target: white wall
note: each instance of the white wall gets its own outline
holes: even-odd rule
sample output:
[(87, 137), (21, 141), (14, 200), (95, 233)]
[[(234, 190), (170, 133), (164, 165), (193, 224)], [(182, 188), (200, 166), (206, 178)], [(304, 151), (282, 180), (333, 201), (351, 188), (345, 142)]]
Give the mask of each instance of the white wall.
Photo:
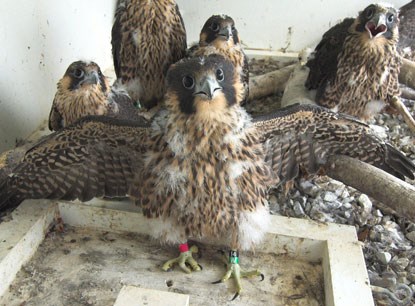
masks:
[[(346, 1), (324, 0), (228, 0), (177, 0), (185, 22), (189, 42), (194, 42), (198, 40), (200, 30), (205, 22), (211, 15), (222, 13), (229, 15), (234, 19), (244, 45), (248, 48), (255, 48), (279, 51), (282, 48), (288, 47), (287, 51), (298, 51), (307, 46), (316, 46), (322, 34), (332, 26), (347, 17), (354, 17), (368, 5), (374, 2), (373, 0), (350, 0)], [(390, 0), (387, 2), (399, 7), (410, 0)]]
[(115, 4), (114, 0), (25, 0), (6, 1), (2, 0), (0, 14), (0, 39), (2, 43), (0, 50), (0, 151), (13, 147), (16, 139), (26, 137), (48, 117), (51, 104), (55, 93), (57, 81), (61, 78), (70, 63), (81, 58), (94, 60), (104, 67), (112, 65), (110, 35)]
[[(26, 138), (43, 120), (47, 119), (56, 88), (56, 84), (70, 63), (79, 59), (95, 60), (103, 69), (112, 66), (110, 35), (115, 4), (116, 0), (18, 0), (12, 1), (0, 0), (0, 40), (2, 44), (0, 51), (0, 152), (13, 146), (16, 138)], [(336, 1), (332, 0), (194, 0), (177, 0), (185, 21), (189, 42), (197, 41), (200, 30), (207, 18), (214, 14), (225, 13), (233, 17), (246, 47), (276, 50), (288, 47), (287, 51), (297, 51), (306, 46), (315, 46), (324, 31), (346, 16), (354, 16), (372, 1), (364, 0)], [(399, 7), (410, 0), (394, 0), (389, 2)]]

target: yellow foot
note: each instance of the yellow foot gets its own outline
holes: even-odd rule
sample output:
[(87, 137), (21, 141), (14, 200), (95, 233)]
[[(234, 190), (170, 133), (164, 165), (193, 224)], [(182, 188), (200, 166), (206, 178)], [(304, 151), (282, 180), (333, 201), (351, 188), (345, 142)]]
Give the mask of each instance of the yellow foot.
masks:
[(262, 282), (264, 279), (264, 275), (258, 270), (250, 271), (246, 272), (241, 270), (239, 263), (238, 252), (234, 251), (230, 252), (229, 260), (226, 260), (227, 271), (223, 277), (219, 280), (211, 283), (216, 284), (226, 282), (229, 278), (233, 277), (235, 281), (236, 285), (236, 292), (232, 299), (232, 301), (236, 299), (239, 296), (242, 289), (241, 282), (241, 278), (246, 278), (251, 277), (260, 276)]
[[(196, 261), (192, 256), (192, 253), (197, 253), (199, 249), (195, 246), (191, 246), (189, 250), (185, 252), (181, 252), (179, 256), (176, 258), (166, 261), (162, 267), (163, 271), (170, 271), (174, 264), (178, 264), (182, 270), (186, 273), (191, 273), (193, 269), (193, 271), (200, 271), (202, 268)], [(190, 270), (186, 264), (190, 265)]]

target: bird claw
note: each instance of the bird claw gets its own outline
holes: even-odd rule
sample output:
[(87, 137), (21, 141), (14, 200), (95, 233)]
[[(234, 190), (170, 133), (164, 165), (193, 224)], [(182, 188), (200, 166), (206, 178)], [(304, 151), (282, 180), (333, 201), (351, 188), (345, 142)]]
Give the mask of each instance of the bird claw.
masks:
[(240, 270), (240, 267), (238, 263), (233, 263), (229, 264), (230, 263), (227, 264), (228, 268), (225, 274), (222, 278), (222, 279), (212, 282), (212, 284), (217, 284), (222, 283), (226, 281), (230, 278), (234, 278), (237, 290), (237, 291), (231, 300), (232, 301), (236, 299), (240, 294), (242, 290), (241, 282), (240, 279), (243, 278), (251, 277), (256, 276), (260, 276), (261, 280), (259, 281), (263, 281), (265, 278), (264, 274), (261, 273), (257, 270), (245, 272)]
[(197, 252), (197, 247), (193, 248), (193, 247), (188, 250), (190, 251), (183, 252), (177, 257), (173, 259), (167, 261), (163, 264), (162, 269), (163, 270), (167, 272), (171, 271), (174, 264), (178, 264), (181, 269), (186, 273), (190, 273), (193, 271), (199, 271), (203, 269), (201, 265), (200, 266), (192, 256), (192, 252), (193, 253)]
[(240, 292), (236, 292), (232, 299), (230, 300), (233, 301), (239, 296)]

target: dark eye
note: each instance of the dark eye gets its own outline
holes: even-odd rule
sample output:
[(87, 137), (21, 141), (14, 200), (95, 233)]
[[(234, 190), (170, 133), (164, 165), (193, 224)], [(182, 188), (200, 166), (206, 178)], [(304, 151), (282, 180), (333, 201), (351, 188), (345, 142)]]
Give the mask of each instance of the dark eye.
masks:
[(233, 33), (236, 29), (234, 25), (233, 24), (231, 28), (231, 29)]
[(73, 71), (73, 75), (77, 78), (82, 78), (84, 75), (84, 71), (81, 69), (76, 69)]
[(193, 77), (189, 76), (185, 76), (184, 78), (183, 76), (182, 82), (184, 87), (188, 89), (192, 89), (194, 86), (194, 81)]
[(216, 32), (219, 31), (219, 24), (215, 22), (213, 22), (210, 27), (212, 31)]
[(392, 23), (394, 20), (394, 16), (395, 15), (391, 14), (387, 17), (387, 22), (390, 23)]
[(217, 69), (216, 72), (216, 77), (218, 81), (223, 81), (224, 79), (224, 73), (222, 69)]
[(374, 9), (372, 8), (368, 8), (366, 12), (366, 18), (369, 19), (373, 17), (374, 13)]

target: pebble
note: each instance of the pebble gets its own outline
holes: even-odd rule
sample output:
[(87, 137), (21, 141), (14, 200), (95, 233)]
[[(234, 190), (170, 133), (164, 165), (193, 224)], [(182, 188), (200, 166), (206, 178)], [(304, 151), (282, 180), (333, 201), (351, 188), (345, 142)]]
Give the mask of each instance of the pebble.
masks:
[(350, 202), (343, 203), (343, 208), (347, 209), (351, 209), (352, 208), (352, 204), (349, 203), (352, 201), (348, 201)]
[(407, 239), (415, 243), (415, 231), (412, 231), (408, 233), (407, 232), (406, 237)]
[(342, 202), (341, 202), (337, 200), (333, 201), (331, 201), (327, 203), (326, 203), (329, 208), (333, 210), (336, 209), (338, 209), (343, 205)]
[(415, 284), (415, 267), (411, 267), (408, 272), (408, 276), (407, 277), (409, 282), (410, 282)]
[(337, 195), (333, 193), (328, 191), (329, 192), (324, 192), (322, 197), (324, 201), (329, 202), (335, 202), (333, 201), (337, 200), (338, 196)]
[(381, 277), (379, 276), (372, 276), (370, 279), (371, 286), (372, 285), (377, 286), (385, 288), (394, 288), (397, 282), (397, 281), (396, 277), (387, 275), (385, 277), (385, 275)]
[(386, 265), (387, 264), (389, 263), (392, 257), (392, 255), (388, 252), (378, 252), (377, 254), (376, 252), (376, 256), (380, 261), (381, 263)]
[(304, 210), (300, 203), (297, 201), (295, 201), (293, 206), (293, 210), (294, 210), (296, 216), (304, 216), (305, 214)]
[(399, 272), (403, 272), (409, 264), (410, 260), (408, 258), (402, 257), (395, 260), (392, 260), (390, 264), (394, 270)]
[(308, 181), (301, 181), (300, 183), (300, 187), (304, 192), (306, 194), (314, 198), (316, 197), (319, 191), (319, 188), (315, 185)]
[(369, 214), (371, 212), (372, 206), (372, 202), (367, 195), (363, 194), (361, 194), (358, 198), (357, 200), (359, 204), (361, 204), (363, 207), (363, 211), (367, 214)]
[[(377, 136), (382, 139), (387, 139), (388, 135), (387, 136), (386, 128), (382, 126), (376, 125), (370, 125), (370, 126)], [(379, 124), (383, 124), (384, 123), (378, 122)]]
[(383, 217), (383, 216), (382, 212), (378, 209), (377, 208), (374, 212), (374, 215), (377, 217)]

